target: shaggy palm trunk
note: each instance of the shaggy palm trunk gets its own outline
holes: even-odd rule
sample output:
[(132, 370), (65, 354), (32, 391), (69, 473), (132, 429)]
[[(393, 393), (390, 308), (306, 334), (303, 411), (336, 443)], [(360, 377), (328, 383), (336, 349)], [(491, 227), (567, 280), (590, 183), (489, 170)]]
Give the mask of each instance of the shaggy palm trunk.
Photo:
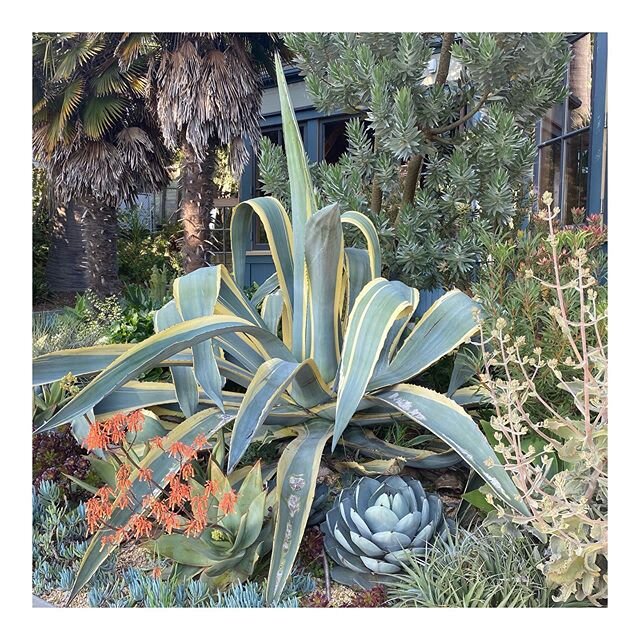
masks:
[(87, 271), (85, 244), (82, 231), (82, 223), (79, 210), (71, 205), (58, 207), (52, 217), (51, 230), (51, 240), (45, 273), (48, 289), (53, 292), (72, 292), (83, 291), (89, 287)]
[(185, 142), (182, 146), (183, 159), (181, 169), (181, 177), (182, 195), (181, 210), (184, 229), (183, 262), (185, 273), (189, 273), (207, 264), (206, 259), (207, 245), (210, 216), (215, 196), (215, 187), (213, 181), (215, 162), (213, 151), (208, 152), (204, 160), (198, 161), (192, 146)]
[(105, 295), (116, 293), (122, 288), (118, 275), (118, 265), (117, 248), (118, 226), (117, 212), (115, 208), (98, 202), (92, 197), (87, 197), (75, 202), (74, 208), (81, 217), (83, 234), (86, 251), (86, 260), (88, 285), (92, 290)]

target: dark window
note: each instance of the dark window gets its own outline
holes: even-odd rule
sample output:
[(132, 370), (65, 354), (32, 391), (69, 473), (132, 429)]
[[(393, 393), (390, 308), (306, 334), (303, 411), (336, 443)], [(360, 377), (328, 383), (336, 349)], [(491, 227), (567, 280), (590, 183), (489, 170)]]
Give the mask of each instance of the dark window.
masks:
[(346, 126), (348, 119), (342, 119), (338, 120), (326, 121), (322, 123), (322, 133), (323, 143), (322, 156), (325, 161), (330, 164), (337, 163), (341, 155), (347, 151), (348, 142), (347, 144)]
[(554, 206), (561, 206), (562, 223), (572, 223), (574, 210), (587, 209), (589, 178), (590, 133), (592, 110), (592, 80), (594, 41), (593, 33), (578, 36), (572, 43), (572, 59), (566, 74), (566, 84), (570, 93), (565, 101), (552, 107), (541, 121), (538, 130), (539, 151), (537, 173), (539, 194), (549, 191), (554, 195)]

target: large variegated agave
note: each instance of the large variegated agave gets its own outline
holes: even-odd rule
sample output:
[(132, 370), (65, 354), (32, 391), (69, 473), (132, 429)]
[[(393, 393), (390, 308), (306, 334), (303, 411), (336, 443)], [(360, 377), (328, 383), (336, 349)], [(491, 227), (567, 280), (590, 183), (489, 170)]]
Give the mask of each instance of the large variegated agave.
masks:
[[(474, 469), (507, 504), (525, 514), (526, 510), (510, 478), (476, 424), (454, 400), (416, 385), (405, 384), (475, 333), (474, 302), (456, 289), (443, 297), (408, 331), (419, 297), (416, 289), (381, 278), (380, 246), (373, 225), (365, 215), (350, 211), (341, 214), (336, 205), (317, 210), (310, 175), (281, 66), (277, 66), (292, 206), (291, 220), (277, 200), (265, 196), (242, 203), (234, 210), (231, 226), (233, 277), (223, 265), (200, 269), (174, 281), (174, 299), (156, 314), (157, 334), (139, 344), (103, 346), (55, 353), (34, 360), (34, 384), (52, 382), (70, 372), (77, 376), (101, 372), (39, 430), (52, 429), (71, 421), (74, 429), (82, 432), (87, 420), (141, 407), (150, 408), (178, 403), (185, 420), (167, 436), (191, 442), (201, 432), (211, 439), (232, 422), (227, 468), (233, 469), (251, 442), (269, 431), (277, 437), (293, 437), (277, 463), (276, 516), (267, 594), (269, 601), (277, 600), (291, 572), (312, 502), (321, 454), (330, 439), (332, 451), (339, 442), (378, 457), (403, 456), (408, 466), (430, 468), (449, 464), (453, 454), (415, 451), (385, 443), (363, 428), (408, 419), (432, 432)], [(277, 272), (248, 300), (239, 287), (244, 281), (247, 243), (253, 216), (257, 215), (265, 229)], [(88, 550), (71, 594), (75, 595), (113, 549), (99, 544), (103, 533), (97, 533)], [(162, 483), (178, 463), (154, 449), (143, 456), (140, 465), (151, 469), (156, 482)], [(174, 384), (135, 382), (140, 373), (157, 366), (170, 366)], [(344, 248), (342, 225), (353, 225), (363, 233), (367, 249)], [(224, 391), (224, 377), (246, 389), (245, 394)], [(119, 527), (131, 514), (116, 511), (109, 525)], [(133, 471), (133, 491), (144, 489)]]

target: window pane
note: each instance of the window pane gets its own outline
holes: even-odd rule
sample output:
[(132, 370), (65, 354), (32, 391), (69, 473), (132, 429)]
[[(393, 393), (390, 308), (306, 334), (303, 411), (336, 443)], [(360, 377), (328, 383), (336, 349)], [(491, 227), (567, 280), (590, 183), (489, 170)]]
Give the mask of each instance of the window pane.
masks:
[(565, 106), (565, 102), (554, 105), (542, 119), (541, 134), (542, 141), (546, 141), (561, 136), (563, 133), (564, 114)]
[(338, 121), (328, 122), (323, 124), (324, 140), (323, 158), (327, 163), (332, 164), (337, 163), (340, 157), (347, 149), (346, 120), (340, 120)]
[(569, 224), (573, 223), (572, 209), (579, 208), (586, 208), (587, 202), (588, 168), (589, 144), (589, 130), (566, 139), (565, 153), (566, 157), (564, 191), (563, 216), (564, 222)]
[(561, 142), (557, 141), (540, 148), (539, 193), (540, 197), (546, 191), (553, 193), (554, 203), (554, 207), (560, 200), (561, 166)]
[(570, 64), (569, 79), (570, 94), (569, 99), (569, 130), (575, 130), (589, 126), (591, 121), (591, 97), (593, 48), (591, 34), (587, 34), (572, 44), (572, 52), (573, 56)]

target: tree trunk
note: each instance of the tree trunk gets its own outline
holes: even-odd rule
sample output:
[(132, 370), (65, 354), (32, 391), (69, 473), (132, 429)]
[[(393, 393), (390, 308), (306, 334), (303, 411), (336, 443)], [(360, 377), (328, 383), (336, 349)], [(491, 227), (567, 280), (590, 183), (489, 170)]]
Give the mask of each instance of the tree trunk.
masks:
[(82, 219), (82, 227), (86, 251), (86, 259), (88, 283), (89, 288), (103, 295), (117, 293), (121, 288), (121, 283), (118, 277), (118, 262), (117, 249), (118, 227), (117, 212), (115, 208), (98, 202), (92, 197), (87, 197), (75, 202), (74, 209), (78, 209)]
[(213, 151), (209, 152), (203, 161), (198, 161), (192, 146), (185, 142), (182, 146), (182, 153), (181, 180), (182, 192), (181, 211), (184, 229), (183, 262), (185, 273), (189, 273), (201, 267), (206, 266), (206, 255), (210, 216), (215, 196), (215, 187), (213, 181), (213, 174), (215, 166), (215, 160)]
[(85, 244), (82, 231), (82, 223), (80, 217), (80, 211), (70, 204), (66, 206), (61, 206), (57, 208), (51, 219), (51, 240), (45, 273), (48, 289), (53, 292), (76, 292), (85, 290), (89, 287), (87, 271)]

